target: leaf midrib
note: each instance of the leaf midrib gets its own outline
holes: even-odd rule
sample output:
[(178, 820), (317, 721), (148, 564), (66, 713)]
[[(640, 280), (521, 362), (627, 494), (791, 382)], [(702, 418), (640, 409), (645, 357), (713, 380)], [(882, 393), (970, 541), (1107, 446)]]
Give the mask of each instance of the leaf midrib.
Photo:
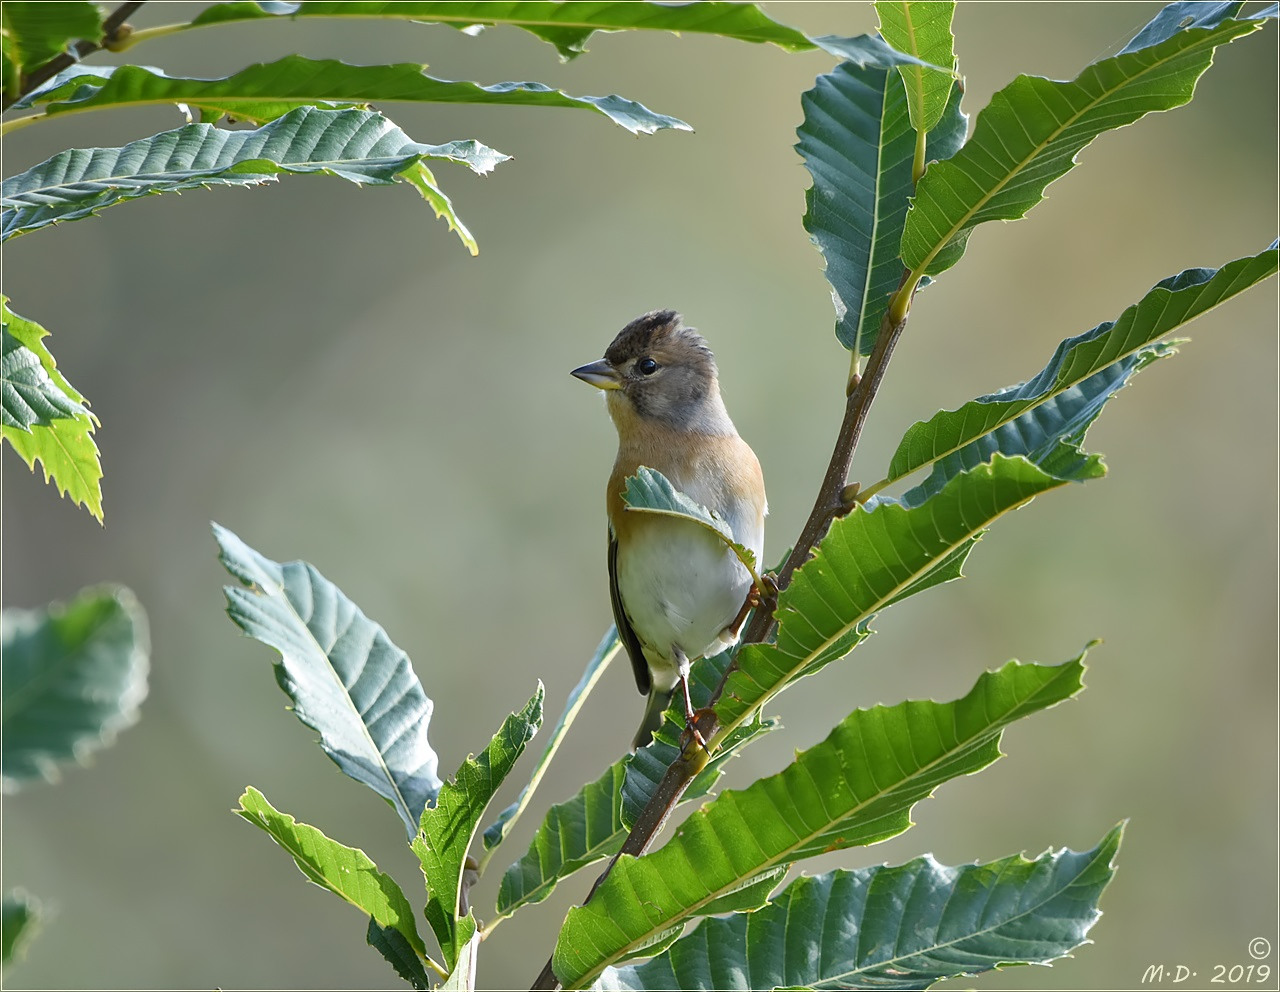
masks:
[[(854, 817), (873, 804), (902, 790), (942, 764), (958, 755), (976, 748), (1001, 734), (1007, 725), (1024, 715), (1029, 704), (1039, 696), (1050, 691), (1058, 682), (1054, 680), (1036, 686), (1034, 691), (1007, 708), (996, 722), (985, 725), (983, 730), (961, 740), (931, 761), (917, 767), (907, 776), (866, 798), (835, 819), (828, 821), (825, 827), (800, 837), (776, 855), (767, 857), (753, 870), (752, 879), (784, 862), (797, 851), (841, 823)], [(593, 980), (607, 967), (622, 959), (639, 945), (695, 914), (698, 909), (733, 892), (733, 887), (727, 887), (697, 901), (660, 925), (649, 928), (643, 937), (610, 956), (578, 984)], [(1070, 664), (1060, 666), (1059, 676), (1070, 675), (1077, 670)], [(723, 795), (741, 795), (744, 790), (731, 790)], [(707, 815), (702, 809), (693, 815)], [(944, 705), (956, 706), (959, 700)], [(739, 886), (740, 878), (732, 883)]]
[[(1215, 29), (1221, 25), (1214, 28), (1194, 29), (1206, 32), (1204, 36), (1177, 50), (1164, 59), (1156, 61), (1130, 76), (1126, 76), (1113, 88), (1104, 90), (1101, 94), (1063, 122), (1043, 141), (1035, 146), (1030, 154), (1019, 161), (1001, 180), (960, 216), (944, 235), (935, 239), (935, 244), (919, 265), (911, 270), (911, 279), (916, 280), (926, 273), (930, 264), (966, 226), (967, 222), (1039, 157), (1048, 146), (1086, 114), (1092, 111), (1103, 102), (1156, 69), (1162, 69), (1176, 59), (1197, 51), (1207, 43), (1211, 50), (1223, 43), (1211, 40), (1218, 37)], [(1083, 72), (1064, 84), (1077, 84)], [(1083, 70), (1095, 69), (1100, 63), (1095, 62)], [(1131, 53), (1124, 53), (1107, 61), (1114, 61)], [(1033, 79), (1037, 77), (1022, 75), (1018, 79)], [(1256, 24), (1249, 29), (1256, 29)], [(1090, 138), (1086, 145), (1095, 138)]]

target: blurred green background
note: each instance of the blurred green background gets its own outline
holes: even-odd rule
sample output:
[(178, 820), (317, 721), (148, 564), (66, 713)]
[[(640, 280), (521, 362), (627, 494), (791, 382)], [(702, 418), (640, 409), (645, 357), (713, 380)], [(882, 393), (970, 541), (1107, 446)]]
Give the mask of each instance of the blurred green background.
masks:
[[(266, 648), (241, 637), (225, 616), (210, 519), (279, 561), (305, 557), (341, 586), (408, 651), (436, 708), (430, 735), (448, 773), (544, 680), (552, 721), (608, 621), (602, 496), (615, 442), (598, 394), (567, 376), (643, 310), (677, 307), (716, 349), (728, 408), (764, 465), (771, 506), (766, 559), (777, 560), (806, 517), (838, 423), (848, 358), (835, 342), (829, 290), (800, 220), (808, 177), (792, 147), (803, 93), (834, 60), (704, 37), (596, 35), (586, 56), (560, 65), (552, 48), (513, 28), (467, 37), (442, 26), (284, 21), (175, 35), (128, 54), (175, 73), (215, 76), (290, 52), (362, 62), (417, 61), (444, 78), (537, 79), (577, 94), (621, 93), (697, 128), (636, 139), (598, 115), (561, 109), (384, 106), (416, 141), (474, 137), (516, 157), (483, 180), (444, 165), (436, 173), (482, 246), (472, 259), (409, 187), (362, 190), (333, 178), (290, 177), (272, 186), (149, 198), (8, 245), (2, 273), (15, 310), (47, 326), (60, 366), (101, 417), (105, 528), (4, 453), (4, 603), (32, 607), (106, 579), (131, 585), (151, 615), (153, 678), (141, 721), (85, 769), (3, 800), (3, 884), (22, 884), (58, 910), (5, 987), (399, 987), (352, 910), (305, 882), (285, 854), (228, 811), (248, 783), (282, 809), (367, 852), (412, 894), (421, 877), (396, 817), (371, 793), (341, 775), (284, 707)], [(1276, 281), (1197, 321), (1182, 355), (1147, 370), (1110, 405), (1088, 439), (1112, 467), (1109, 479), (1053, 493), (999, 523), (971, 556), (967, 577), (880, 616), (877, 638), (778, 701), (786, 728), (735, 762), (730, 785), (775, 771), (855, 707), (913, 697), (953, 698), (1007, 658), (1061, 662), (1100, 636), (1083, 697), (1009, 730), (1003, 762), (919, 805), (915, 830), (873, 849), (848, 851), (810, 869), (902, 861), (928, 850), (946, 864), (1093, 844), (1121, 818), (1132, 822), (1092, 945), (1051, 969), (1017, 969), (964, 985), (1081, 988), (1136, 986), (1148, 964), (1188, 964), (1206, 984), (1216, 963), (1247, 963), (1251, 937), (1277, 937)], [(919, 297), (854, 465), (854, 479), (879, 479), (900, 434), (915, 420), (1038, 372), (1060, 339), (1113, 318), (1163, 276), (1259, 251), (1276, 236), (1276, 32), (1275, 24), (1220, 51), (1193, 104), (1099, 139), (1026, 221), (980, 228), (964, 260)], [(1064, 78), (1122, 46), (1160, 7), (1155, 4), (961, 4), (954, 26), (971, 115), (1018, 71)], [(592, 698), (535, 803), (475, 895), (481, 917), (549, 802), (565, 798), (625, 749), (643, 706), (622, 663)], [(563, 910), (586, 894), (587, 873), (500, 928), (479, 959), (482, 987), (527, 987), (548, 954)], [(171, 108), (63, 117), (4, 140), (6, 174), (72, 145), (117, 145), (181, 123)], [(768, 13), (813, 34), (873, 31), (869, 4), (773, 3)], [(133, 21), (140, 26), (191, 18), (193, 6), (150, 2)]]

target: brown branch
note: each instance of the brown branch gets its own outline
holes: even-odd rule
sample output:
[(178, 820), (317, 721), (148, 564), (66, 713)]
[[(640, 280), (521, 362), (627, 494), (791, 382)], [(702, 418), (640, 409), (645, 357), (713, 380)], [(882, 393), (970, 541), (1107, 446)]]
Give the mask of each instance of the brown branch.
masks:
[(2, 109), (7, 110), (17, 100), (31, 92), (59, 73), (95, 51), (110, 47), (119, 40), (127, 18), (143, 5), (144, 0), (123, 3), (103, 21), (103, 36), (101, 42), (79, 41), (73, 46), (73, 51), (60, 54), (28, 75), (23, 74), (18, 92), (4, 97)]
[[(778, 590), (785, 589), (796, 569), (807, 561), (834, 521), (853, 507), (846, 490), (850, 468), (869, 409), (882, 383), (890, 357), (907, 323), (907, 309), (895, 324), (887, 310), (863, 376), (850, 380), (844, 415), (831, 458), (811, 512), (792, 551), (776, 578)], [(701, 746), (693, 745), (693, 734), (687, 729), (683, 736), (681, 754), (670, 764), (620, 849), (594, 883), (583, 904), (589, 902), (623, 853), (638, 856), (646, 853), (691, 781), (706, 764), (709, 756)], [(737, 664), (735, 654), (705, 708), (698, 711), (694, 722), (703, 739), (708, 740), (718, 729), (714, 708)], [(757, 608), (741, 638), (741, 644), (763, 643), (771, 636), (775, 622), (772, 609)], [(532, 992), (558, 989), (559, 983), (550, 958), (531, 987)], [(909, 273), (904, 273), (899, 289), (905, 286)]]

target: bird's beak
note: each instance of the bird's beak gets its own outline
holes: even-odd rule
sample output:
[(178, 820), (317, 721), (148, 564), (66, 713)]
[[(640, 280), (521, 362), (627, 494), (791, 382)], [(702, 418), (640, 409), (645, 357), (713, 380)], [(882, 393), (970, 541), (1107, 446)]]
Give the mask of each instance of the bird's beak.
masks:
[(621, 388), (621, 378), (618, 372), (607, 360), (602, 359), (572, 370), (570, 374), (602, 390), (613, 390)]

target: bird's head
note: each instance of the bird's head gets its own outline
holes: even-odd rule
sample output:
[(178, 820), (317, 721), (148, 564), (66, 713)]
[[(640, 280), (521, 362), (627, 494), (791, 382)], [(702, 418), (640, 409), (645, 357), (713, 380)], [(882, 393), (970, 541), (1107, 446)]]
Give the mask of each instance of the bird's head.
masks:
[(673, 429), (712, 434), (733, 433), (720, 396), (715, 358), (700, 333), (683, 325), (679, 314), (669, 309), (649, 312), (626, 325), (606, 350), (604, 358), (573, 370), (571, 374), (606, 392), (610, 414), (620, 429), (633, 418), (643, 423), (658, 423)]

